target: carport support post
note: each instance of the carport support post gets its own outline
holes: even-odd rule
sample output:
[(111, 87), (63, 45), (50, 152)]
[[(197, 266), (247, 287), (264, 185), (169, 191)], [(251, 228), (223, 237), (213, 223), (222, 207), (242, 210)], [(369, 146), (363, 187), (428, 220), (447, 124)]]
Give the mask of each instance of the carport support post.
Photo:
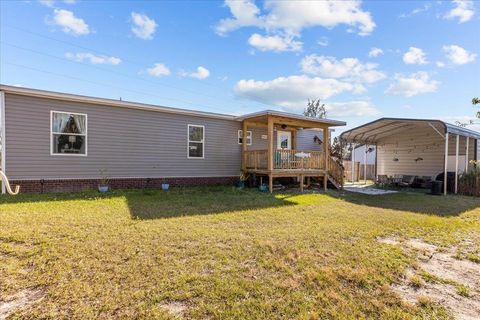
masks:
[(367, 176), (366, 178), (367, 172), (367, 155), (368, 147), (365, 143), (365, 147), (364, 162), (364, 183), (366, 186), (367, 182)]
[(447, 195), (447, 179), (448, 161), (448, 155), (449, 139), (449, 135), (448, 131), (445, 135), (445, 152), (444, 171), (444, 186), (443, 184), (444, 190), (444, 195)]
[(352, 143), (352, 148), (351, 165), (351, 177), (352, 185), (354, 184), (355, 174), (355, 145), (356, 144)]
[(465, 173), (468, 172), (469, 166), (469, 138), (467, 135), (466, 140), (466, 148), (465, 165)]
[(459, 157), (459, 143), (460, 135), (457, 134), (456, 137), (456, 145), (455, 164), (455, 194), (457, 194), (458, 190), (458, 175)]

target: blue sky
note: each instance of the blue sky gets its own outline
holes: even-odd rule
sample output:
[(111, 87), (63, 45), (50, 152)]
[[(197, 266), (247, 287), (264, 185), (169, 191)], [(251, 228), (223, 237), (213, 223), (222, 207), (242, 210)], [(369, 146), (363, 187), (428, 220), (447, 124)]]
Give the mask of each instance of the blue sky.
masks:
[(472, 1), (357, 1), (343, 2), (247, 1), (117, 1), (48, 0), (44, 1), (1, 1), (0, 83), (51, 90), (200, 110), (237, 114), (252, 112), (269, 108), (301, 113), (308, 99), (321, 98), (327, 106), (328, 117), (347, 121), (349, 128), (383, 116), (423, 118), (439, 118), (449, 121), (473, 119), (475, 110), (470, 103), (472, 97), (480, 95), (480, 39), (480, 4)]

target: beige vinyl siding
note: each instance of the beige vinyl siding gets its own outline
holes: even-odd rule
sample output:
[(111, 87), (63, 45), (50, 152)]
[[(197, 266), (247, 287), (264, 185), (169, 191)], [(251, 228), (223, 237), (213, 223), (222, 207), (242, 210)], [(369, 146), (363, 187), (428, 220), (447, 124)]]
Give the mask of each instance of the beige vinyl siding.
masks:
[[(406, 130), (385, 138), (378, 142), (377, 153), (377, 174), (384, 174), (391, 175), (398, 174), (436, 177), (440, 173), (444, 171), (445, 148), (445, 140), (429, 126), (418, 126), (414, 128)], [(456, 152), (456, 135), (449, 133), (449, 156), (455, 156)], [(466, 155), (466, 138), (460, 135), (459, 144), (459, 155)], [(475, 140), (470, 138), (469, 147), (469, 160), (473, 159), (475, 150)], [(399, 158), (398, 162), (393, 161), (394, 158)], [(418, 158), (424, 158), (420, 161), (414, 161)]]
[[(443, 138), (431, 128), (422, 126), (400, 132), (380, 140), (377, 144), (377, 174), (381, 174), (392, 175), (396, 174), (426, 176), (434, 177), (441, 172), (443, 172), (444, 164), (444, 153), (445, 143)], [(415, 162), (414, 160), (420, 157), (424, 160)], [(394, 158), (398, 158), (398, 162), (393, 161)]]
[[(238, 175), (241, 158), (240, 153), (241, 147), (237, 142), (237, 133), (242, 124), (236, 121), (195, 116), (115, 107), (16, 95), (6, 93), (7, 173), (11, 179), (51, 179), (74, 178), (98, 178), (100, 169), (107, 169), (110, 177), (205, 177)], [(88, 157), (50, 155), (50, 110), (88, 114)], [(188, 124), (205, 126), (205, 159), (187, 159), (187, 128)]]

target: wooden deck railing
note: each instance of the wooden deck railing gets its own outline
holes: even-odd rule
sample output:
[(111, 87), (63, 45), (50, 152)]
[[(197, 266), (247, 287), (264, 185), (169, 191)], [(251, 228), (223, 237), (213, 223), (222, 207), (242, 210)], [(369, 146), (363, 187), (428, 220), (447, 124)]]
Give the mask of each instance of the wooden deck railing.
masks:
[(247, 151), (245, 155), (246, 167), (247, 169), (264, 170), (268, 169), (268, 150), (255, 150), (251, 151)]
[[(308, 151), (294, 150), (278, 149), (273, 151), (273, 170), (311, 170), (315, 169), (320, 170), (325, 169), (323, 152), (317, 151)], [(246, 169), (264, 170), (268, 169), (268, 150), (254, 150), (248, 151), (245, 153)], [(299, 155), (303, 153), (305, 157)]]

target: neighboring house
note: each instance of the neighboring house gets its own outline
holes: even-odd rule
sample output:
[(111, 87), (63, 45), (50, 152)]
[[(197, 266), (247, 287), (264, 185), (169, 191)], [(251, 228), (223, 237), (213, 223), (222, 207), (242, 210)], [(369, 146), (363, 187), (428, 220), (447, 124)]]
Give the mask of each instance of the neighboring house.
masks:
[(344, 126), (345, 122), (323, 119), (315, 119), (293, 114), (269, 110), (242, 116), (238, 116), (173, 108), (2, 85), (0, 89), (1, 139), (3, 143), (1, 169), (9, 178), (12, 185), (20, 185), (23, 192), (63, 191), (95, 188), (103, 175), (109, 175), (111, 187), (155, 187), (165, 180), (174, 185), (219, 184), (231, 184), (238, 180), (240, 170), (266, 177), (271, 190), (274, 177), (297, 177), (302, 184), (305, 177), (323, 177), (325, 187), (328, 178), (337, 186), (342, 177), (326, 151), (314, 136), (323, 139), (331, 126)]
[[(374, 145), (370, 145), (366, 146), (364, 143), (363, 145), (357, 146), (355, 149), (355, 154), (354, 156), (355, 162), (359, 162), (361, 165), (365, 165), (365, 161), (367, 165), (375, 165), (376, 157), (376, 150)], [(370, 148), (373, 148), (371, 152), (366, 153), (366, 150)]]
[[(456, 172), (455, 179), (455, 191), (457, 188), (458, 174), (473, 166), (470, 160), (478, 160), (480, 133), (469, 129), (449, 124), (439, 120), (388, 118), (382, 118), (344, 132), (340, 137), (348, 143), (374, 145), (376, 148), (376, 165), (377, 175), (385, 175), (392, 176), (396, 174), (404, 175), (427, 176), (435, 179), (440, 172), (447, 176), (447, 172), (451, 171)], [(444, 183), (444, 192), (447, 193), (447, 183)]]

